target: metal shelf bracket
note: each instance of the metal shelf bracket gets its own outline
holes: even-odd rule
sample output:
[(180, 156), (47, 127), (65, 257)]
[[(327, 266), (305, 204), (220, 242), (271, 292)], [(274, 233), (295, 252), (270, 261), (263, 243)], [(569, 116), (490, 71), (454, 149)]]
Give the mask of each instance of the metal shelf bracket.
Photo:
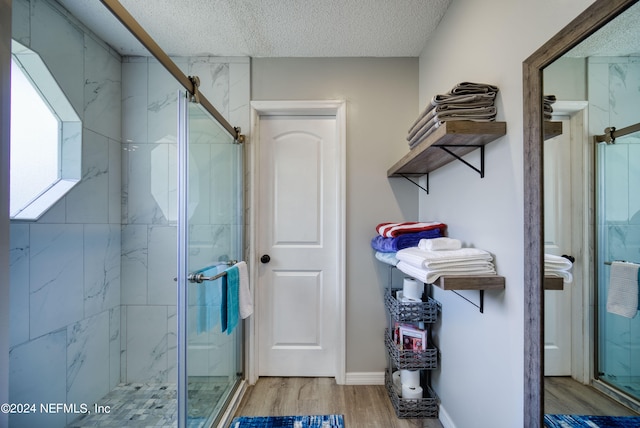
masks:
[(425, 194), (429, 194), (429, 174), (427, 173), (425, 174), (426, 178), (426, 188), (422, 186), (408, 176), (404, 174), (400, 174), (401, 176), (415, 185), (421, 189), (427, 193)]
[(450, 150), (449, 151), (449, 147), (458, 147), (460, 146), (446, 145), (434, 145), (434, 147), (438, 147), (440, 148), (475, 171), (479, 173), (481, 178), (484, 178), (485, 163), (484, 160), (484, 145), (471, 145), (468, 147), (473, 147), (480, 148), (480, 168), (475, 167)]
[(454, 290), (449, 290), (451, 291), (474, 306), (478, 308), (480, 313), (483, 313), (484, 309), (484, 291), (486, 291), (482, 289), (480, 290), (479, 291), (479, 302), (478, 304), (472, 301)]

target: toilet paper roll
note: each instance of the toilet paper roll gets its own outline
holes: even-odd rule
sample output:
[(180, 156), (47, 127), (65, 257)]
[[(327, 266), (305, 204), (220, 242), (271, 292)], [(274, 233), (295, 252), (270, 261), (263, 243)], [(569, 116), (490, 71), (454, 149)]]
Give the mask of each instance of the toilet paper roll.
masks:
[(392, 375), (392, 379), (395, 392), (399, 397), (401, 394), (402, 387), (401, 378), (401, 372), (399, 371), (394, 371)]
[(405, 278), (403, 284), (403, 295), (404, 299), (409, 299), (413, 301), (422, 301), (422, 295), (424, 291), (424, 284), (412, 278)]
[(401, 385), (409, 387), (420, 387), (420, 370), (400, 370), (401, 378)]
[(423, 396), (423, 390), (420, 386), (416, 387), (412, 387), (404, 385), (402, 387), (402, 398), (405, 399), (421, 399)]

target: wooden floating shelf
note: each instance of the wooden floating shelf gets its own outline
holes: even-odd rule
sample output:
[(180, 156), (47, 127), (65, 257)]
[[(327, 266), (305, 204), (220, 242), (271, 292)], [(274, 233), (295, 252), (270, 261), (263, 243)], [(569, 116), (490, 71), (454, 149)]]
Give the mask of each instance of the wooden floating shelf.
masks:
[(544, 279), (543, 283), (544, 287), (544, 290), (563, 290), (564, 288), (564, 280), (562, 277), (550, 276), (545, 276)]
[(463, 276), (452, 275), (450, 276), (442, 276), (433, 284), (444, 290), (480, 290), (501, 289), (505, 289), (505, 279), (503, 276), (493, 275), (485, 275)]
[[(505, 278), (501, 276), (488, 274), (486, 275), (460, 276), (454, 275), (441, 277), (433, 284), (444, 290), (449, 290), (456, 294), (479, 309), (480, 313), (484, 313), (484, 293), (486, 290), (505, 289)], [(479, 291), (479, 302), (475, 303), (463, 295), (457, 292), (457, 290), (475, 290)]]
[(547, 140), (553, 138), (562, 134), (563, 132), (563, 122), (544, 121), (544, 139)]
[(424, 140), (412, 149), (386, 172), (388, 177), (414, 176), (421, 176), (437, 169), (457, 159), (441, 148), (445, 147), (457, 156), (461, 157), (482, 146), (506, 134), (506, 122), (484, 122), (462, 121), (445, 122)]

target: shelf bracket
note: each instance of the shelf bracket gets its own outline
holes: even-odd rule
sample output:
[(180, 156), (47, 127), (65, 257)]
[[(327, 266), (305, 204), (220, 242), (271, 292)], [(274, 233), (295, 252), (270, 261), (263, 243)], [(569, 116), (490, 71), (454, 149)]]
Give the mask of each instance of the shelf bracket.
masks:
[(463, 159), (452, 151), (447, 148), (450, 147), (458, 147), (460, 146), (446, 145), (434, 145), (434, 147), (438, 147), (440, 148), (475, 171), (479, 173), (481, 178), (484, 178), (485, 163), (484, 160), (484, 145), (470, 145), (467, 147), (473, 147), (480, 148), (480, 167), (479, 169)]
[(426, 188), (422, 186), (412, 179), (406, 175), (402, 174), (400, 174), (401, 176), (412, 183), (417, 186), (428, 194), (429, 194), (429, 174), (427, 173), (425, 174), (426, 178)]
[(480, 313), (483, 313), (484, 309), (484, 291), (486, 290), (480, 289), (479, 292), (479, 304), (477, 304), (466, 297), (459, 293), (454, 290), (449, 290), (451, 291), (474, 306), (478, 308)]

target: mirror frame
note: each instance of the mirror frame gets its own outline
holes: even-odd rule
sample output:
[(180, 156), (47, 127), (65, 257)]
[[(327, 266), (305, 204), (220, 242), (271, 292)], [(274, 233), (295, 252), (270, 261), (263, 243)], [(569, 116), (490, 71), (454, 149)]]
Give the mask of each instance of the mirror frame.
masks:
[(543, 70), (549, 65), (639, 0), (597, 0), (523, 62), (523, 119), (524, 201), (524, 396), (524, 428), (544, 427), (544, 386), (543, 382), (544, 352), (544, 292), (543, 281), (544, 277), (543, 198)]

